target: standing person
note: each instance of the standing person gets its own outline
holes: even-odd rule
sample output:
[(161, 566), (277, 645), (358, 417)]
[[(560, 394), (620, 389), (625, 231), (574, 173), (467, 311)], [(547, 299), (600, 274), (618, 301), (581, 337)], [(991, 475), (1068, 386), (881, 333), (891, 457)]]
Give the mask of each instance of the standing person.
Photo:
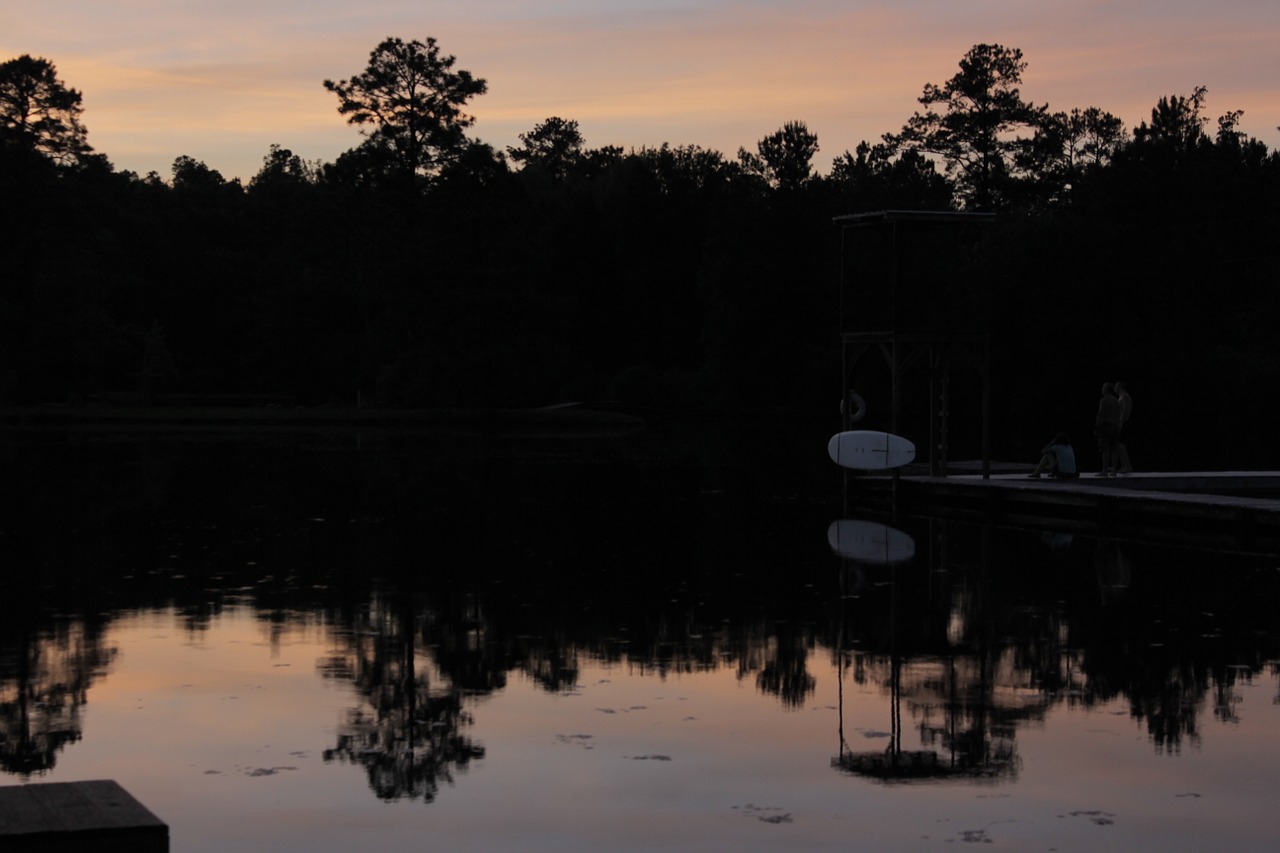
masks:
[(1132, 402), (1125, 383), (1117, 380), (1114, 385), (1120, 405), (1120, 416), (1116, 438), (1116, 449), (1119, 474), (1129, 474), (1133, 470), (1123, 438), (1123, 431), (1132, 413)]
[(1094, 432), (1098, 440), (1098, 446), (1101, 459), (1101, 469), (1095, 476), (1115, 476), (1117, 465), (1116, 440), (1120, 424), (1121, 404), (1111, 383), (1105, 383), (1102, 387), (1098, 410), (1095, 420)]

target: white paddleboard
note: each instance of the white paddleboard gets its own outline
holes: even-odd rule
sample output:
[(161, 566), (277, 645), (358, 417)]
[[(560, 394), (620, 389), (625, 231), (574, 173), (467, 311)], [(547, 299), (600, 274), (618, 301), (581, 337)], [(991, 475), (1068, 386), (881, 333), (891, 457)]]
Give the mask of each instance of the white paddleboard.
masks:
[(911, 560), (915, 553), (915, 541), (909, 534), (876, 522), (846, 519), (833, 522), (828, 529), (828, 540), (830, 548), (839, 556), (873, 565), (893, 565)]
[(903, 437), (884, 432), (867, 430), (857, 430), (838, 433), (831, 438), (828, 445), (828, 452), (831, 459), (842, 467), (863, 470), (886, 470), (900, 467), (914, 461), (916, 451), (914, 444)]

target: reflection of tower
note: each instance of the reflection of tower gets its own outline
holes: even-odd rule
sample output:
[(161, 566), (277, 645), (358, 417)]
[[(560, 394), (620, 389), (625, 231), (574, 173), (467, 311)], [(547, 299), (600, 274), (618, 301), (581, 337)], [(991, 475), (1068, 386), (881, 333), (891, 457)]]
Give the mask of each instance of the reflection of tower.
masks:
[[(898, 607), (899, 585), (895, 576), (890, 581), (888, 683), (890, 698), (890, 729), (888, 745), (882, 750), (855, 752), (850, 749), (844, 732), (844, 674), (849, 656), (844, 648), (846, 607), (841, 607), (837, 672), (838, 676), (839, 755), (832, 759), (832, 766), (846, 772), (877, 778), (906, 780), (913, 778), (929, 778), (946, 775), (946, 767), (940, 762), (938, 754), (931, 750), (903, 751), (901, 738), (902, 660), (898, 647)], [(860, 670), (866, 665), (865, 656), (857, 655), (857, 664)]]
[[(904, 753), (901, 746), (901, 714), (900, 710), (901, 662), (897, 642), (897, 627), (899, 586), (896, 576), (896, 565), (913, 560), (916, 544), (909, 535), (880, 523), (845, 519), (832, 523), (828, 530), (828, 545), (845, 562), (841, 574), (841, 602), (837, 643), (837, 658), (840, 754), (831, 760), (834, 767), (866, 775), (934, 775), (930, 769), (938, 766), (936, 753)], [(866, 582), (863, 564), (890, 566), (889, 645), (890, 734), (888, 746), (884, 750), (856, 753), (849, 750), (844, 731), (844, 671), (847, 665), (846, 642), (847, 600)], [(858, 655), (858, 665), (860, 674), (866, 661)], [(846, 585), (852, 579), (856, 580), (856, 587)]]
[[(889, 622), (881, 632), (883, 648), (855, 655), (855, 662), (861, 671), (878, 669), (889, 694), (890, 726), (889, 741), (885, 749), (861, 752), (850, 751), (844, 732), (844, 674), (849, 657), (846, 629), (847, 607), (842, 603), (837, 647), (839, 682), (839, 754), (830, 761), (833, 767), (845, 772), (884, 780), (905, 781), (942, 778), (991, 779), (1015, 773), (1017, 765), (1012, 725), (1022, 709), (997, 709), (993, 671), (996, 657), (993, 638), (988, 636), (989, 616), (982, 608), (983, 582), (954, 596), (937, 597), (947, 611), (929, 612), (928, 602), (904, 601), (908, 589), (906, 565), (891, 565), (888, 606), (875, 610)], [(913, 653), (905, 654), (901, 646), (904, 609), (918, 616), (923, 603), (925, 620), (946, 625), (946, 650), (936, 654), (928, 649), (928, 638), (908, 636)], [(902, 743), (902, 708), (904, 701), (921, 721), (918, 726), (924, 749), (906, 750)], [(950, 577), (945, 564), (949, 541), (940, 531), (931, 553), (944, 563), (941, 567), (930, 566), (928, 576)], [(973, 650), (968, 654), (957, 654), (954, 647), (969, 644)], [(943, 719), (933, 722), (934, 710), (942, 709)], [(983, 560), (985, 566), (986, 550), (984, 536)], [(918, 617), (912, 624), (924, 624)]]
[(25, 621), (18, 622), (16, 636), (5, 636), (0, 647), (0, 769), (26, 778), (46, 773), (55, 766), (57, 754), (66, 744), (77, 742), (83, 734), (79, 708), (87, 702), (87, 691), (93, 680), (104, 673), (116, 651), (102, 648), (100, 633), (79, 620), (34, 634)]

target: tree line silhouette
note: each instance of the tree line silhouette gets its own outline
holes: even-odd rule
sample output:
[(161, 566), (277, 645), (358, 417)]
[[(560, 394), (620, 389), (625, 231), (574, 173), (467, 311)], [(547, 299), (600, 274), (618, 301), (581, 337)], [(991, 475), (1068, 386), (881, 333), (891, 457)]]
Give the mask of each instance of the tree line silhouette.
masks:
[(888, 209), (991, 211), (999, 217), (974, 246), (928, 237), (911, 250), (930, 259), (920, 298), (973, 306), (947, 316), (952, 331), (991, 334), (996, 449), (1037, 447), (1059, 428), (1086, 430), (1098, 382), (1124, 376), (1139, 402), (1133, 429), (1148, 442), (1145, 463), (1201, 448), (1261, 445), (1275, 423), (1262, 390), (1280, 378), (1280, 352), (1273, 333), (1280, 155), (1239, 131), (1240, 111), (1226, 112), (1210, 128), (1205, 87), (1161, 98), (1133, 132), (1098, 106), (1058, 111), (1023, 99), (1021, 50), (990, 44), (973, 46), (949, 81), (924, 85), (918, 108), (897, 132), (841, 152), (824, 175), (815, 165), (818, 137), (796, 120), (733, 156), (694, 145), (590, 148), (572, 119), (549, 116), (504, 152), (469, 136), (469, 104), (488, 87), (435, 43), (391, 38), (376, 46), (363, 73), (324, 84), (363, 140), (332, 162), (312, 162), (273, 144), (253, 178), (229, 180), (192, 155), (178, 157), (167, 176), (118, 171), (88, 144), (80, 93), (61, 82), (51, 61), (24, 56), (0, 64), (0, 230), (11, 247), (0, 291), (0, 403), (54, 402), (114, 391), (117, 400), (230, 396), (307, 404), (504, 408), (577, 401), (610, 401), (653, 411), (833, 415), (840, 396), (837, 309), (842, 282), (838, 215)]

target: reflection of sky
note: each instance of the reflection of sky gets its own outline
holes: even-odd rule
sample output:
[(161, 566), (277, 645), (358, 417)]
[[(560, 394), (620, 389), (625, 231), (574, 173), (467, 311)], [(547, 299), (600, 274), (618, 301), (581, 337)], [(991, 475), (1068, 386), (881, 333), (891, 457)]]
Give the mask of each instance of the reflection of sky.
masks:
[[(426, 836), (445, 849), (588, 850), (627, 848), (770, 850), (785, 847), (934, 849), (939, 842), (973, 840), (975, 831), (1014, 848), (1174, 849), (1193, 836), (1226, 849), (1247, 849), (1259, 840), (1280, 775), (1280, 706), (1273, 703), (1276, 676), (1267, 674), (1237, 688), (1239, 723), (1222, 725), (1203, 709), (1200, 746), (1175, 757), (1156, 754), (1143, 724), (1132, 719), (1123, 698), (1088, 712), (1055, 705), (1043, 723), (1019, 726), (1016, 737), (1022, 767), (1015, 783), (887, 786), (835, 772), (828, 762), (839, 751), (836, 677), (828, 650), (819, 646), (807, 657), (816, 692), (791, 711), (728, 665), (712, 671), (659, 677), (626, 665), (584, 661), (578, 690), (555, 695), (514, 674), (505, 690), (468, 702), (476, 722), (466, 730), (487, 752), (432, 803), (377, 801), (359, 767), (322, 762), (344, 711), (359, 701), (348, 683), (321, 678), (315, 666), (340, 644), (315, 625), (284, 630), (275, 644), (249, 610), (229, 610), (196, 635), (186, 632), (172, 612), (121, 617), (106, 638), (119, 651), (113, 669), (89, 690), (83, 741), (65, 750), (55, 771), (39, 781), (114, 778), (170, 824), (175, 851), (246, 849), (297, 850), (418, 849)], [(844, 732), (852, 750), (882, 749), (891, 723), (885, 689), (873, 680), (859, 686), (845, 671)], [(903, 702), (903, 748), (918, 749), (914, 712)]]
[[(337, 692), (314, 675), (319, 637), (307, 633), (287, 634), (273, 650), (260, 624), (244, 611), (219, 619), (209, 631), (189, 635), (170, 613), (146, 613), (116, 624), (110, 633), (125, 642), (112, 673), (90, 690), (86, 720), (86, 738), (69, 761), (101, 764), (104, 772), (122, 781), (133, 773), (162, 779), (179, 767), (201, 774), (208, 770), (231, 776), (240, 768), (254, 769), (298, 762), (287, 754), (298, 749), (317, 755), (325, 730), (334, 726), (333, 699), (321, 704), (316, 695)], [(93, 735), (101, 727), (120, 732), (115, 736)]]
[(944, 82), (972, 44), (994, 42), (1021, 48), (1029, 62), (1023, 94), (1058, 111), (1094, 105), (1118, 114), (1131, 127), (1146, 117), (1159, 97), (1208, 85), (1211, 119), (1231, 109), (1245, 109), (1242, 129), (1277, 147), (1280, 6), (1270, 0), (1087, 2), (1000, 0), (975, 4), (938, 0), (899, 2), (692, 0), (537, 3), (507, 0), (336, 3), (331, 0), (169, 3), (158, 0), (8, 0), (0, 10), (0, 57), (29, 53), (53, 60), (66, 84), (84, 91), (90, 142), (120, 168), (167, 173), (175, 156), (190, 155), (231, 176), (252, 177), (273, 142), (310, 159), (332, 160), (359, 139), (336, 113), (336, 102), (320, 81), (349, 77), (362, 70), (370, 50), (384, 37), (438, 38), (443, 50), (490, 84), (490, 93), (473, 102), (477, 136), (499, 148), (517, 143), (517, 136), (552, 114), (579, 121), (589, 146), (695, 144), (732, 155), (791, 120), (803, 120), (819, 135), (821, 171), (842, 151), (900, 128), (914, 109), (923, 84)]

